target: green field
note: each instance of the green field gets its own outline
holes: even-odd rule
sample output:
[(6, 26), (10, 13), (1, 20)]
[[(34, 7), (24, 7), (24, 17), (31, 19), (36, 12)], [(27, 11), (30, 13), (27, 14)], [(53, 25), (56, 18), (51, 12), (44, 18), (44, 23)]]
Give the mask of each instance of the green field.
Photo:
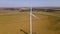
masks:
[(38, 19), (35, 18), (37, 17), (33, 17), (33, 34), (60, 34), (60, 14), (59, 13), (49, 12), (34, 12), (32, 13), (36, 16), (40, 18)]
[(14, 13), (15, 12), (11, 13), (0, 13), (0, 34), (26, 34), (22, 31), (21, 30), (21, 29), (28, 33), (29, 33), (29, 12), (20, 12)]

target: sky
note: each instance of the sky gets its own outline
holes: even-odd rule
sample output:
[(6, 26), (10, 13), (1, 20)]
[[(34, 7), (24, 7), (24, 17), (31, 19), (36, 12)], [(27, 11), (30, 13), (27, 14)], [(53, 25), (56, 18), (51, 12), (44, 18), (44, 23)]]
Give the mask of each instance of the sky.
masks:
[(51, 7), (57, 6), (55, 7), (60, 7), (60, 0), (0, 0), (0, 7), (32, 7), (30, 6), (35, 7), (48, 7), (46, 6)]

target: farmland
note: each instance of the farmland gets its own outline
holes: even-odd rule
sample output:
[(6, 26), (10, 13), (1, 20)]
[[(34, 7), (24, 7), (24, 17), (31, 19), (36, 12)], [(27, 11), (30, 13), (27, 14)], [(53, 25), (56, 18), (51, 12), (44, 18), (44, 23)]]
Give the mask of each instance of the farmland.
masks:
[[(29, 34), (30, 32), (30, 19), (29, 10), (27, 13), (27, 10), (22, 10), (21, 12), (18, 10), (12, 10), (8, 9), (10, 10), (0, 10), (0, 34)], [(32, 33), (35, 34), (60, 34), (60, 12), (49, 12), (37, 11), (38, 10), (31, 12), (33, 13), (32, 18)], [(25, 12), (24, 13), (24, 11), (25, 11)], [(37, 19), (37, 17), (38, 17), (38, 18)]]
[(40, 18), (38, 19), (35, 18), (37, 17), (33, 17), (32, 22), (33, 20), (33, 34), (60, 34), (60, 14), (58, 13), (50, 12), (52, 13), (48, 12), (42, 12), (38, 11), (36, 12), (37, 11), (33, 12), (34, 15)]
[[(25, 34), (23, 31), (25, 31), (25, 32), (29, 33), (29, 12), (12, 12), (12, 11), (8, 13), (0, 13), (0, 34)], [(20, 30), (24, 30), (22, 31)]]

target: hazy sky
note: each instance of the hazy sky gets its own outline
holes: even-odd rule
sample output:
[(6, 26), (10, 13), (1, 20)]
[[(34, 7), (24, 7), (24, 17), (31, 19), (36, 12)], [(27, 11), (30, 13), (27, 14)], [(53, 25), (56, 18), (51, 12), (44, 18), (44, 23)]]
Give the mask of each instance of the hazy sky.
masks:
[(60, 0), (0, 0), (0, 7), (30, 7), (32, 3), (33, 8), (34, 7), (45, 6), (58, 6), (56, 7), (60, 6)]

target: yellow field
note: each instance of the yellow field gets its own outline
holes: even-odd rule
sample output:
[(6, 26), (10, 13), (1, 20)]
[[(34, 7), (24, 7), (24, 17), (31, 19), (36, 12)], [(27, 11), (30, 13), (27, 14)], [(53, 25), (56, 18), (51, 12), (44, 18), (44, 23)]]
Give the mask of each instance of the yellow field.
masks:
[(60, 34), (60, 15), (59, 17), (60, 14), (51, 13), (45, 12), (34, 12), (32, 13), (36, 16), (40, 18), (38, 19), (35, 17), (33, 17), (33, 34)]
[[(29, 33), (29, 14), (28, 14), (29, 12), (20, 12), (20, 13), (8, 13), (8, 14), (7, 13), (2, 13), (0, 14), (0, 34), (26, 34), (24, 32), (26, 32)], [(20, 30), (23, 30), (23, 31)], [(23, 32), (24, 31), (24, 32)]]
[[(30, 19), (29, 12), (16, 12), (18, 13), (11, 12), (13, 13), (9, 12), (11, 13), (0, 13), (0, 34), (27, 34), (28, 33), (29, 34), (30, 32), (30, 28), (29, 30), (30, 27), (29, 22), (30, 24)], [(32, 20), (33, 28), (32, 31), (33, 29), (33, 34), (60, 34), (60, 14), (53, 13), (43, 12), (33, 12), (34, 15), (38, 17), (39, 18), (33, 17)]]

